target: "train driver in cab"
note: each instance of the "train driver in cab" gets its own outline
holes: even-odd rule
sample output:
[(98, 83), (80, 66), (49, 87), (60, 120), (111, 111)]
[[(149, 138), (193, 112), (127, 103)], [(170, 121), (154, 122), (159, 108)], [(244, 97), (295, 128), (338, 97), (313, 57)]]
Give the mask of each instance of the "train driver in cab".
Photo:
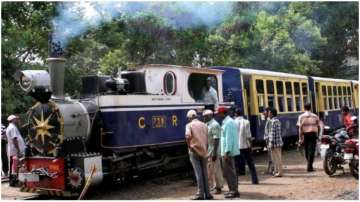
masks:
[(203, 99), (203, 101), (204, 103), (214, 105), (215, 108), (217, 108), (218, 102), (218, 95), (216, 90), (212, 86), (212, 78), (210, 77), (208, 77), (206, 81), (206, 84), (202, 91)]

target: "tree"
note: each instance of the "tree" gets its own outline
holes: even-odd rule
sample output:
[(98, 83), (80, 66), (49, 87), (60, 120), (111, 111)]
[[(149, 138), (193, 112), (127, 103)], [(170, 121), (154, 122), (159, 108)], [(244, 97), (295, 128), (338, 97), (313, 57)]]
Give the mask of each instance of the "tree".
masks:
[(108, 52), (105, 56), (101, 58), (99, 63), (100, 69), (99, 69), (101, 73), (111, 75), (116, 75), (116, 73), (120, 70), (128, 69), (127, 68), (129, 64), (128, 61), (128, 57), (126, 52), (122, 49), (115, 49), (115, 50)]
[(250, 10), (244, 10), (236, 14), (222, 25), (218, 28), (217, 32), (227, 40), (230, 51), (223, 51), (222, 53), (228, 55), (226, 64), (234, 66), (246, 67), (304, 74), (313, 74), (317, 72), (317, 66), (322, 60), (314, 60), (312, 57), (313, 50), (326, 43), (326, 39), (320, 35), (320, 29), (311, 20), (300, 14), (295, 12), (290, 8), (284, 7), (275, 9), (271, 9), (272, 12), (268, 13), (267, 9), (250, 7)]
[(16, 71), (30, 68), (35, 69), (45, 69), (44, 62), (47, 55), (48, 34), (50, 29), (49, 19), (55, 12), (55, 4), (47, 2), (3, 2), (2, 5), (2, 71), (2, 84), (1, 88), (2, 92), (1, 102), (2, 112), (2, 116), (6, 116), (13, 113), (24, 113), (33, 100), (28, 96), (24, 96), (24, 92), (21, 91), (13, 76)]
[(352, 60), (359, 61), (358, 54), (358, 29), (359, 25), (358, 18), (358, 2), (314, 2), (310, 3), (306, 2), (292, 2), (291, 7), (294, 11), (306, 16), (314, 21), (321, 31), (321, 35), (327, 38), (327, 43), (317, 49), (314, 53), (314, 58), (324, 61), (319, 66), (321, 76), (330, 77), (347, 78), (358, 79), (358, 62), (347, 62)]
[[(70, 40), (65, 49), (66, 66), (65, 91), (71, 95), (78, 94), (81, 87), (81, 76), (100, 73), (113, 74), (120, 69), (125, 69), (134, 64), (159, 63), (181, 65), (201, 64), (202, 66), (213, 65), (223, 65), (253, 68), (339, 78), (358, 79), (358, 2), (236, 2), (230, 12), (225, 5), (223, 10), (230, 13), (222, 13), (215, 9), (218, 14), (227, 18), (206, 19), (207, 15), (206, 10), (207, 3), (201, 3), (201, 12), (196, 13), (196, 7), (190, 3), (151, 3), (147, 5), (131, 2), (128, 8), (136, 11), (121, 15), (99, 25), (94, 26)], [(53, 30), (50, 23), (58, 13), (56, 2), (3, 2), (2, 7), (2, 114), (6, 115), (16, 112), (25, 112), (32, 103), (32, 99), (21, 91), (12, 76), (17, 70), (30, 69), (46, 69), (45, 60), (47, 56), (48, 36)], [(186, 5), (180, 9), (178, 5)]]

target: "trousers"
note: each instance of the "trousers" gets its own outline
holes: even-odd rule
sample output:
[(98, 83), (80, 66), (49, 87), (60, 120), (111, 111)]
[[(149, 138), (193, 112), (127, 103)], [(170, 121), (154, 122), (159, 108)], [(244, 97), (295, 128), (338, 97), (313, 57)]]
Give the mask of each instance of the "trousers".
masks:
[(211, 195), (209, 189), (207, 173), (207, 159), (206, 157), (202, 157), (193, 152), (190, 151), (189, 154), (190, 161), (193, 167), (197, 183), (197, 195), (205, 198), (210, 196)]
[(222, 171), (220, 159), (219, 157), (214, 161), (212, 161), (211, 157), (209, 157), (208, 162), (208, 174), (209, 184), (210, 188), (213, 188), (215, 183), (215, 188), (220, 189), (222, 189), (224, 184), (223, 179)]
[(2, 171), (3, 171), (5, 175), (7, 175), (9, 170), (9, 159), (7, 153), (7, 144), (5, 140), (1, 140), (1, 153), (2, 167)]
[(280, 175), (284, 174), (283, 173), (282, 164), (282, 150), (281, 152), (282, 148), (280, 147), (275, 147), (270, 149), (271, 154), (271, 158), (274, 165), (274, 170), (275, 174)]
[(251, 153), (251, 149), (249, 148), (245, 148), (247, 149), (240, 149), (240, 154), (243, 159), (244, 159), (249, 168), (251, 175), (252, 179), (252, 183), (254, 184), (258, 183), (257, 173), (256, 170), (254, 162)]
[(226, 161), (224, 157), (222, 157), (222, 162), (221, 160), (223, 171), (223, 175), (226, 180), (227, 183), (229, 188), (229, 191), (233, 193), (238, 193), (238, 183), (236, 171), (234, 157), (228, 157), (231, 159), (227, 160)]
[(313, 163), (315, 154), (317, 138), (317, 134), (315, 132), (312, 132), (308, 133), (304, 133), (304, 144), (305, 156), (307, 160), (307, 170), (313, 170)]

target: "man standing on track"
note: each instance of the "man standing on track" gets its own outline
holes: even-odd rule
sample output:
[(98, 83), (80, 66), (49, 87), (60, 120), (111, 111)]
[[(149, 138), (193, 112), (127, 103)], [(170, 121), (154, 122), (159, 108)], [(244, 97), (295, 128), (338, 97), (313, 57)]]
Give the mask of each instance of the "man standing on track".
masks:
[(196, 195), (191, 199), (196, 200), (213, 199), (212, 195), (210, 194), (208, 182), (207, 171), (207, 149), (208, 139), (207, 141), (208, 135), (208, 129), (207, 125), (197, 119), (197, 114), (195, 110), (191, 110), (187, 112), (187, 117), (189, 122), (186, 126), (185, 136), (189, 151), (189, 157), (195, 173), (197, 184), (198, 189)]
[(311, 109), (311, 105), (312, 104), (308, 103), (304, 105), (305, 111), (305, 112), (299, 116), (297, 124), (299, 131), (299, 143), (304, 145), (305, 152), (305, 156), (307, 160), (307, 171), (310, 172), (314, 171), (313, 166), (314, 157), (315, 155), (316, 145), (318, 134), (320, 128), (320, 124), (319, 117), (310, 111)]
[[(220, 194), (223, 186), (223, 181), (221, 165), (220, 160), (221, 156), (220, 155), (220, 149), (219, 142), (221, 134), (221, 128), (219, 124), (213, 117), (213, 112), (210, 110), (204, 110), (203, 114), (204, 120), (206, 123), (208, 127), (208, 175), (210, 188), (214, 189), (214, 194)], [(214, 180), (215, 182), (215, 188), (214, 185)]]
[(222, 124), (222, 132), (220, 140), (221, 144), (221, 151), (223, 171), (223, 175), (227, 182), (229, 188), (229, 192), (225, 194), (225, 198), (234, 198), (240, 196), (238, 189), (238, 182), (236, 172), (234, 157), (235, 156), (240, 154), (238, 142), (238, 137), (236, 124), (234, 120), (230, 116), (227, 109), (223, 107), (219, 107), (218, 112), (219, 116), (223, 119)]

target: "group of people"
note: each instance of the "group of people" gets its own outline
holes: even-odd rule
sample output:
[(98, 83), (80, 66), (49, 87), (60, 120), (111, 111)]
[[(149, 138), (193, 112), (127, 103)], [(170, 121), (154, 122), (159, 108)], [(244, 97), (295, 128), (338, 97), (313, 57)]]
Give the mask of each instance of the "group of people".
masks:
[(10, 186), (15, 186), (17, 183), (17, 178), (19, 167), (18, 167), (20, 159), (25, 156), (25, 142), (18, 128), (19, 121), (19, 117), (15, 115), (11, 115), (6, 119), (9, 123), (7, 127), (1, 125), (2, 147), (2, 176), (6, 177), (9, 176), (9, 182)]
[[(221, 125), (214, 117), (214, 111), (207, 109), (202, 112), (201, 118), (194, 109), (187, 112), (188, 124), (186, 125), (185, 136), (188, 147), (190, 160), (193, 167), (197, 183), (197, 194), (191, 199), (213, 199), (212, 194), (220, 194), (224, 185), (223, 178), (225, 178), (229, 191), (224, 194), (224, 198), (230, 198), (239, 197), (238, 184), (238, 180), (235, 162), (236, 159), (241, 159), (248, 165), (251, 175), (252, 184), (259, 184), (255, 165), (251, 153), (251, 148), (252, 136), (250, 130), (250, 122), (243, 117), (241, 109), (230, 109), (223, 107), (219, 107), (217, 111), (217, 115), (221, 120)], [(266, 173), (276, 177), (283, 177), (282, 149), (283, 145), (281, 121), (277, 117), (277, 109), (269, 107), (264, 110), (263, 114), (266, 120), (264, 131), (264, 139), (269, 156), (268, 168)], [(307, 172), (314, 172), (313, 165), (317, 142), (321, 136), (324, 126), (324, 122), (315, 114), (311, 112), (311, 104), (308, 103), (304, 105), (305, 112), (298, 117), (297, 123), (299, 138), (299, 145), (303, 146), (305, 151), (305, 157), (307, 161)], [(347, 107), (343, 107), (342, 111), (345, 128), (348, 124), (350, 115)], [(245, 163), (238, 163), (239, 171), (244, 171)]]
[[(196, 195), (191, 199), (213, 199), (212, 194), (221, 194), (224, 183), (224, 178), (230, 190), (224, 194), (224, 198), (232, 198), (239, 197), (238, 185), (238, 181), (235, 164), (235, 156), (242, 154), (247, 163), (252, 174), (252, 180), (253, 184), (258, 184), (258, 180), (254, 163), (251, 154), (251, 137), (249, 121), (243, 118), (239, 109), (235, 111), (223, 107), (219, 107), (217, 113), (222, 121), (221, 125), (215, 120), (213, 111), (209, 109), (204, 110), (202, 114), (202, 122), (194, 109), (187, 112), (187, 117), (189, 122), (186, 126), (185, 135), (189, 151), (189, 157), (194, 170), (198, 188)], [(233, 113), (236, 117), (234, 120)]]

